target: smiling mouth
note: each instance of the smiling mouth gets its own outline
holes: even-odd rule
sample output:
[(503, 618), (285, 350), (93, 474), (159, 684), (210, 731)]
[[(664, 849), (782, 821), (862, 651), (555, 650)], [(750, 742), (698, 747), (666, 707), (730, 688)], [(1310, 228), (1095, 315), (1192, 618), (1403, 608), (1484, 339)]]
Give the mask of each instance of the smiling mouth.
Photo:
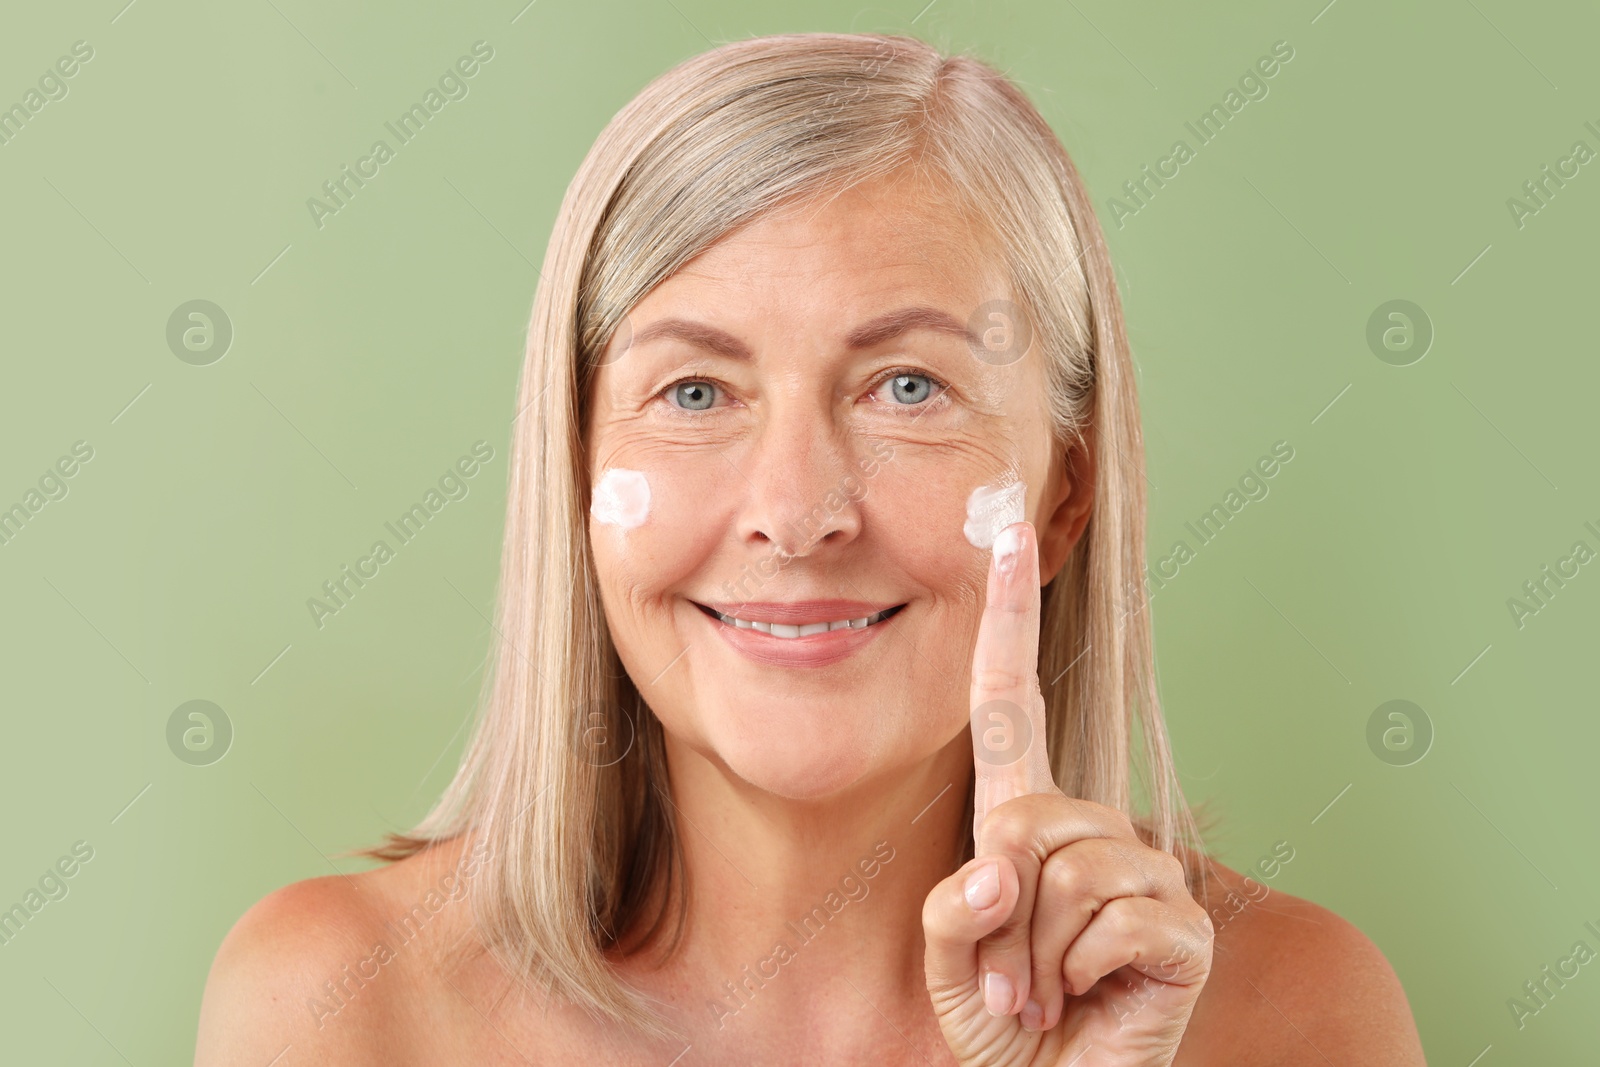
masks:
[(859, 630), (875, 625), (892, 617), (907, 605), (903, 604), (863, 617), (795, 624), (775, 623), (742, 619), (697, 603), (697, 607), (708, 615), (727, 625), (740, 629), (756, 630), (781, 639), (797, 639), (844, 629)]

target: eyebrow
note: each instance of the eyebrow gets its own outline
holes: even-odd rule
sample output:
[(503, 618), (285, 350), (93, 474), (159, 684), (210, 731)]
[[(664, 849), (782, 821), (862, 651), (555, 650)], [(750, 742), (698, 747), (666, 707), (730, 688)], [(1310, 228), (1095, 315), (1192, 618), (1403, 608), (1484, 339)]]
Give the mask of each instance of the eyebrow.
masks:
[[(974, 331), (945, 311), (930, 306), (920, 305), (901, 308), (879, 315), (856, 327), (846, 336), (845, 345), (850, 350), (867, 349), (911, 331), (928, 330), (961, 337), (976, 349), (983, 344)], [(630, 347), (665, 338), (672, 338), (734, 359), (747, 361), (752, 357), (748, 346), (731, 334), (707, 324), (679, 318), (667, 318), (650, 323), (634, 335)]]

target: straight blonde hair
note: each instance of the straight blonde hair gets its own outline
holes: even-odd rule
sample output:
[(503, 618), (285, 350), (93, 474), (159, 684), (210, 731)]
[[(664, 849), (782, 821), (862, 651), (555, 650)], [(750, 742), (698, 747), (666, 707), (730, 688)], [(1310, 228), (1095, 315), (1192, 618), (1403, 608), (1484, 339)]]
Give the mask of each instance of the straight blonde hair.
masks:
[(934, 180), (988, 227), (1046, 361), (1056, 445), (1095, 449), (1092, 518), (1059, 575), (1043, 590), (1039, 665), (1053, 774), (1064, 793), (1127, 812), (1148, 844), (1183, 858), (1192, 892), (1197, 883), (1200, 829), (1180, 790), (1157, 697), (1145, 584), (1143, 449), (1132, 364), (1109, 254), (1085, 187), (1052, 130), (1020, 90), (987, 63), (904, 36), (817, 33), (768, 36), (733, 42), (687, 60), (651, 82), (606, 125), (569, 185), (549, 241), (530, 323), (514, 425), (493, 653), (476, 726), (453, 781), (421, 823), (367, 853), (391, 861), (467, 833), (489, 842), (487, 865), (469, 888), (479, 938), (514, 978), (539, 980), (555, 995), (656, 1037), (671, 1033), (654, 1003), (618, 978), (607, 957), (640, 950), (678, 917), (668, 951), (682, 938), (686, 886), (660, 725), (621, 666), (604, 619), (587, 535), (586, 398), (599, 358), (635, 303), (679, 267), (742, 224), (776, 208), (908, 170)]

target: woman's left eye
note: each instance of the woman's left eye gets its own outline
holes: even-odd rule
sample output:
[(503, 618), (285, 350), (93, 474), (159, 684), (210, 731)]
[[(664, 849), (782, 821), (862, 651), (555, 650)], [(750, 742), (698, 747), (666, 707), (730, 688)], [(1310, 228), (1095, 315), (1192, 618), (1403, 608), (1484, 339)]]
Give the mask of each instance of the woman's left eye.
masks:
[(875, 392), (887, 389), (889, 397), (896, 405), (909, 407), (923, 404), (935, 397), (945, 388), (944, 383), (928, 375), (909, 371), (898, 371), (885, 379)]

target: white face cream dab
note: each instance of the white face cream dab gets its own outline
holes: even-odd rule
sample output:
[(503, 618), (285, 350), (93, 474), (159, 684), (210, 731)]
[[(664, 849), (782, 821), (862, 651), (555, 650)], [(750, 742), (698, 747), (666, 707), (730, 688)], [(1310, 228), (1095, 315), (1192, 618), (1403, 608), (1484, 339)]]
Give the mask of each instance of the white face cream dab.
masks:
[(625, 530), (639, 526), (648, 516), (651, 495), (648, 481), (642, 472), (618, 468), (607, 469), (594, 488), (590, 511), (595, 520), (601, 524), (617, 526)]
[(1026, 486), (1013, 471), (1007, 471), (998, 484), (977, 487), (968, 498), (967, 516), (963, 531), (969, 542), (976, 548), (985, 549), (993, 547), (997, 534), (1013, 523), (1023, 521)]

